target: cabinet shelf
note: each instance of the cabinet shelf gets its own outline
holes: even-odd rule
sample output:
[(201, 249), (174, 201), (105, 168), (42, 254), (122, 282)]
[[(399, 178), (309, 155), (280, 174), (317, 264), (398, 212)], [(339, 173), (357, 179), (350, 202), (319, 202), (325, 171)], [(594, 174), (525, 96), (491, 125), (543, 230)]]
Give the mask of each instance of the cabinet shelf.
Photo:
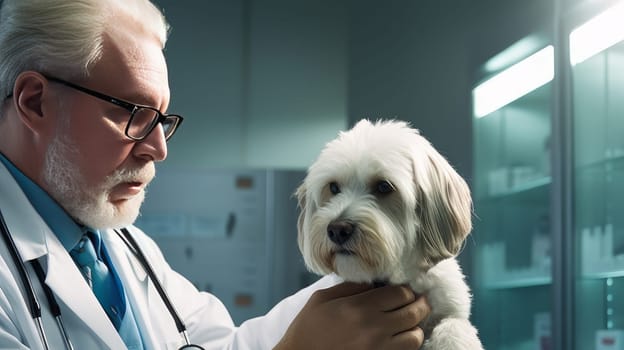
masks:
[[(508, 252), (505, 244), (501, 242), (497, 242), (483, 245), (478, 255), (478, 264), (477, 268), (482, 279), (482, 284), (485, 289), (508, 289), (548, 285), (552, 282), (551, 273), (551, 267), (550, 258), (545, 256), (535, 256), (536, 263), (522, 267), (508, 268), (505, 263)], [(541, 240), (536, 239), (534, 245), (535, 249), (539, 246), (538, 244)], [(516, 252), (511, 249), (511, 253)]]
[(596, 269), (596, 270), (585, 272), (582, 275), (583, 278), (590, 279), (602, 279), (611, 278), (624, 277), (624, 269), (620, 270), (611, 270), (607, 269), (603, 270)]
[(592, 171), (617, 170), (624, 170), (624, 154), (619, 154), (614, 156), (610, 156), (605, 158), (589, 162), (585, 164), (575, 166), (576, 170), (581, 172)]
[(618, 277), (624, 277), (624, 254), (614, 254), (613, 244), (614, 238), (614, 228), (612, 224), (607, 224), (603, 228), (599, 226), (595, 227), (591, 230), (588, 228), (582, 230), (580, 234), (581, 243), (580, 264), (581, 275), (586, 278), (593, 279), (600, 279)]
[(520, 276), (507, 276), (491, 281), (484, 281), (484, 287), (488, 289), (498, 290), (503, 289), (509, 289), (529, 287), (543, 286), (551, 284), (552, 280), (551, 276), (546, 274), (528, 274)]
[(490, 194), (483, 194), (476, 199), (479, 201), (491, 201), (510, 198), (526, 199), (529, 200), (540, 195), (544, 191), (548, 189), (552, 181), (550, 175), (541, 177), (526, 181), (510, 187), (506, 190)]

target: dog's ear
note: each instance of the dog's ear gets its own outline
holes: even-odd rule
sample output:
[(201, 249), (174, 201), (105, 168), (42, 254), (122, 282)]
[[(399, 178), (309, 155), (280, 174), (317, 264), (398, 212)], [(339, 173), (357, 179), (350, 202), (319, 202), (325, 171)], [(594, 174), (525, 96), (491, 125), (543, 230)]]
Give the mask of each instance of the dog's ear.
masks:
[(435, 150), (427, 140), (419, 136), (419, 141), (415, 151), (413, 167), (416, 190), (416, 212), (421, 225), (418, 229), (418, 236), (427, 264), (431, 266), (444, 259), (452, 257), (458, 254), (466, 237), (472, 229), (472, 201), (469, 188), (464, 180), (453, 168), (442, 155)]
[(298, 236), (298, 244), (299, 248), (302, 253), (304, 252), (304, 242), (303, 227), (306, 214), (306, 196), (307, 192), (305, 184), (306, 183), (302, 183), (297, 189), (295, 193), (300, 211), (297, 222)]

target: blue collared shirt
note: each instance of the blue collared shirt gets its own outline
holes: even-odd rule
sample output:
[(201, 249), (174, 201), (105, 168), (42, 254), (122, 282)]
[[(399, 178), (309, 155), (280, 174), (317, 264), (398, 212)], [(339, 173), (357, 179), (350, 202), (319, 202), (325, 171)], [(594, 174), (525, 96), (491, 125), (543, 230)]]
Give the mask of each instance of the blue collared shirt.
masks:
[(78, 242), (84, 233), (83, 230), (51, 196), (24, 174), (0, 152), (0, 161), (4, 164), (15, 179), (35, 209), (55, 234), (67, 251), (70, 251)]

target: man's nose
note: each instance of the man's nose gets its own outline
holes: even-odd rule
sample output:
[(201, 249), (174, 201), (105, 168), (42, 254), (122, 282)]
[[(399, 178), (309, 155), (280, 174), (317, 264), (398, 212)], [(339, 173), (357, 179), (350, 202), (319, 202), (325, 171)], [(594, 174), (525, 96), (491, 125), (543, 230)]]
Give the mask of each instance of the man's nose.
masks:
[(167, 143), (164, 134), (163, 128), (160, 123), (141, 141), (137, 142), (134, 151), (137, 157), (138, 157), (157, 162), (164, 160), (167, 156)]

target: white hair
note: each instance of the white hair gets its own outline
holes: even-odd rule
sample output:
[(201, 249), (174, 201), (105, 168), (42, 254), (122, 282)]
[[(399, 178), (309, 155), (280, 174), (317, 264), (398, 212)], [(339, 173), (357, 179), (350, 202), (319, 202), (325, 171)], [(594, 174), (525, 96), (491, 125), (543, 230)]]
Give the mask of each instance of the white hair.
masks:
[(20, 73), (30, 70), (51, 74), (67, 79), (88, 77), (90, 68), (101, 58), (103, 35), (109, 26), (121, 25), (112, 20), (114, 14), (121, 12), (136, 22), (140, 23), (155, 34), (164, 48), (169, 27), (161, 11), (148, 0), (2, 0), (0, 6), (0, 99), (4, 99), (11, 94), (16, 80)]

